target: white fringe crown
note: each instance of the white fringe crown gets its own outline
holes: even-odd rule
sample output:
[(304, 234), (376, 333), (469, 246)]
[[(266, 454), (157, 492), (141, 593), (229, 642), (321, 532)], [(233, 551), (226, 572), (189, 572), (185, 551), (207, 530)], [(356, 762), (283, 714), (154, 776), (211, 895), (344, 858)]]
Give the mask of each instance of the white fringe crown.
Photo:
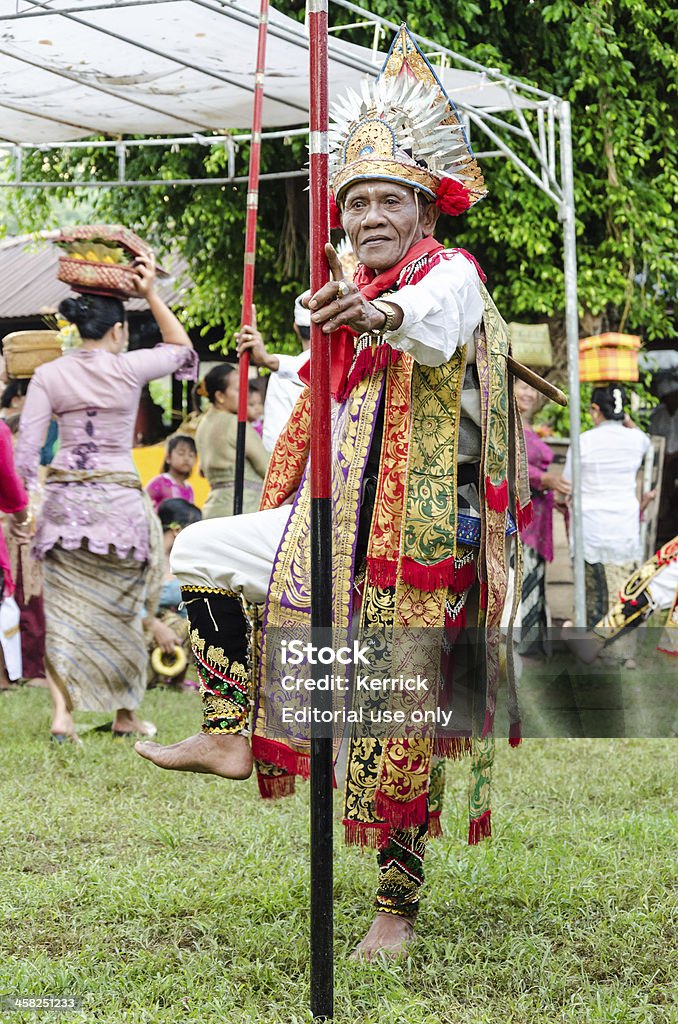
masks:
[(486, 195), (484, 180), (469, 145), (460, 119), (431, 66), (405, 27), (401, 25), (379, 77), (376, 81), (363, 80), (360, 93), (350, 90), (332, 106), (329, 135), (330, 177), (335, 199), (339, 204), (344, 191), (355, 181), (369, 179), (393, 180), (420, 190), (448, 213), (461, 213)]

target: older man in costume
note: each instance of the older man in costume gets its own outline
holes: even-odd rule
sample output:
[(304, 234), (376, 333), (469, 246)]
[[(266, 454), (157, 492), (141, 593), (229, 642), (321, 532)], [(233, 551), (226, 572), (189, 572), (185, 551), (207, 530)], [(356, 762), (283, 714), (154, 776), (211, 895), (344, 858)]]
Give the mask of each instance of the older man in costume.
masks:
[[(484, 182), (456, 113), (426, 59), (403, 26), (396, 37), (379, 80), (336, 106), (330, 140), (334, 213), (350, 239), (359, 264), (353, 282), (345, 282), (334, 248), (327, 246), (333, 279), (309, 299), (312, 318), (332, 337), (334, 634), (336, 644), (355, 634), (381, 652), (382, 664), (394, 675), (421, 670), (436, 681), (435, 703), (449, 698), (451, 648), (466, 620), (481, 628), (487, 647), (471, 675), (483, 681), (466, 692), (457, 728), (378, 735), (355, 730), (349, 745), (344, 812), (346, 841), (378, 849), (379, 878), (375, 919), (358, 952), (368, 957), (380, 949), (397, 954), (413, 936), (427, 837), (439, 833), (444, 759), (470, 755), (470, 843), (490, 833), (489, 796), (498, 667), (498, 630), (506, 599), (510, 550), (529, 511), (529, 484), (507, 369), (508, 337), (474, 257), (460, 249), (445, 249), (433, 237), (439, 213), (461, 214), (485, 196)], [(245, 779), (256, 762), (261, 793), (267, 797), (291, 794), (296, 775), (309, 775), (308, 736), (283, 734), (278, 711), (289, 698), (283, 684), (279, 637), (310, 637), (309, 392), (306, 388), (274, 450), (259, 513), (198, 524), (184, 531), (175, 544), (171, 566), (182, 583), (202, 685), (205, 718), (201, 733), (168, 748), (143, 742), (136, 749), (159, 766)], [(421, 708), (419, 695), (401, 692), (375, 698), (384, 707), (409, 713)], [(247, 735), (252, 705), (255, 709), (251, 746)]]

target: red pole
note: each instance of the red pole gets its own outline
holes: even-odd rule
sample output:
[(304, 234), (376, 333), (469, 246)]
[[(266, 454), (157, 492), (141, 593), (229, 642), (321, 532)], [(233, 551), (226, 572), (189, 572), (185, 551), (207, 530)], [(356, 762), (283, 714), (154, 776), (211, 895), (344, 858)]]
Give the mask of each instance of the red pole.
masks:
[[(259, 185), (262, 119), (266, 46), (269, 11), (269, 0), (261, 0), (259, 18), (253, 114), (247, 199), (241, 325), (252, 324), (252, 312), (256, 255), (256, 238)], [(244, 481), (245, 449), (245, 432), (247, 420), (248, 387), (249, 379), (249, 355), (246, 351), (239, 359), (239, 393), (233, 515), (242, 513)]]
[[(332, 794), (333, 779), (332, 730), (315, 724), (314, 713), (311, 726), (310, 809), (311, 871), (310, 954), (311, 1012), (315, 1020), (330, 1020), (333, 1016), (333, 829)], [(311, 321), (311, 436), (310, 459), (311, 526), (311, 624), (314, 644), (325, 647), (332, 644), (332, 542), (330, 376), (330, 339)], [(311, 290), (314, 294), (329, 280), (329, 271), (325, 250), (329, 237), (328, 136), (328, 0), (307, 0), (310, 49), (310, 168), (310, 190)], [(327, 690), (312, 690), (313, 710), (332, 711), (332, 694)], [(322, 675), (323, 665), (313, 665), (314, 675)]]

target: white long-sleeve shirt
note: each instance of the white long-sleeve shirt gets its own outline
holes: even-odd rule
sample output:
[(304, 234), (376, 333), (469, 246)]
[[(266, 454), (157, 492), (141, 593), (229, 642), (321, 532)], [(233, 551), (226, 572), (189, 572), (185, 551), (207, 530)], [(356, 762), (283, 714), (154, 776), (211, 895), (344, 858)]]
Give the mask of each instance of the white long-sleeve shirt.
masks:
[(430, 366), (439, 366), (448, 361), (461, 344), (469, 345), (468, 362), (474, 357), (473, 336), (483, 316), (483, 304), (478, 273), (472, 262), (462, 254), (457, 253), (444, 258), (418, 283), (404, 286), (386, 300), (398, 305), (403, 310), (403, 320), (399, 328), (386, 336), (388, 343), (393, 347), (409, 354), (419, 363)]
[[(386, 298), (403, 310), (403, 321), (398, 329), (385, 335), (385, 340), (394, 348), (407, 353), (422, 365), (439, 366), (447, 362), (461, 345), (467, 345), (467, 365), (475, 362), (474, 335), (483, 317), (483, 304), (478, 273), (473, 263), (460, 253), (453, 253), (431, 269), (423, 279), (415, 284), (405, 286)], [(264, 413), (263, 443), (267, 450), (271, 450), (288, 419), (302, 386), (296, 372), (308, 361), (309, 353), (305, 352), (296, 357), (280, 356), (280, 368), (269, 380)], [(476, 388), (465, 388), (462, 393), (461, 414), (479, 425), (480, 421), (480, 396)], [(459, 461), (466, 461), (462, 454)]]
[(308, 361), (309, 352), (305, 351), (297, 355), (276, 354), (280, 364), (278, 369), (270, 375), (268, 383), (264, 408), (262, 440), (266, 451), (272, 451), (279, 436), (286, 424), (300, 394), (304, 386), (298, 375), (298, 370)]

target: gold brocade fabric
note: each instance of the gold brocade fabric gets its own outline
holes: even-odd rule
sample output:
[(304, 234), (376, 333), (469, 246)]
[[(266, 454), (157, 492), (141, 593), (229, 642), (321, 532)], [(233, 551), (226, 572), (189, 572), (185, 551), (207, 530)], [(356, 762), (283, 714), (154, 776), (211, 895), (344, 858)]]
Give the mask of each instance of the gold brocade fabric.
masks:
[(273, 451), (264, 483), (260, 506), (261, 510), (278, 507), (298, 489), (307, 463), (310, 445), (310, 389), (306, 386), (299, 396), (285, 427), (279, 436)]
[(399, 361), (388, 368), (384, 409), (385, 418), (376, 497), (367, 554), (370, 578), (373, 583), (395, 582), (402, 530), (403, 504), (410, 426), (411, 383), (414, 361), (408, 356), (403, 356)]
[(466, 349), (464, 345), (441, 367), (431, 367), (415, 363), (412, 382), (411, 437), (406, 488), (402, 555), (424, 565), (432, 566), (453, 556), (456, 551), (457, 501), (457, 447), (462, 386), (464, 374)]
[[(463, 347), (449, 362), (434, 368), (412, 363), (409, 357), (377, 369), (357, 384), (340, 412), (333, 440), (333, 595), (335, 644), (345, 642), (350, 628), (354, 578), (353, 553), (359, 516), (362, 476), (370, 444), (380, 395), (384, 388), (384, 426), (377, 495), (367, 553), (368, 571), (363, 591), (359, 643), (372, 639), (383, 651), (383, 664), (372, 661), (371, 671), (384, 677), (421, 671), (434, 685), (426, 700), (436, 702), (441, 641), (429, 648), (421, 642), (422, 631), (440, 634), (448, 598), (453, 605), (470, 584), (468, 552), (460, 546), (454, 555), (457, 514), (456, 450), (466, 353)], [(520, 434), (509, 406), (506, 327), (484, 289), (486, 320), (475, 354), (481, 388), (482, 438), (481, 488), (482, 545), (477, 557), (483, 623), (495, 629), (488, 641), (488, 695), (487, 720), (491, 732), (499, 670), (499, 626), (507, 589), (509, 552), (506, 511), (520, 484)], [(351, 739), (346, 784), (344, 821), (348, 841), (377, 844), (385, 827), (408, 828), (430, 821), (435, 733), (395, 736), (382, 740), (355, 732)], [(304, 478), (274, 566), (266, 612), (253, 747), (256, 757), (276, 769), (308, 774), (308, 742), (284, 740), (267, 729), (272, 711), (288, 697), (279, 685), (284, 669), (266, 643), (273, 629), (284, 629), (286, 638), (308, 639), (310, 624), (310, 497), (308, 480)], [(300, 402), (279, 451), (295, 453), (287, 472), (283, 461), (273, 457), (261, 506), (272, 507), (293, 492), (307, 447), (309, 421)], [(489, 832), (489, 797), (494, 745), (489, 737), (447, 747), (446, 757), (471, 752), (470, 814), (480, 836)], [(370, 696), (370, 704), (413, 711), (420, 696), (405, 691)], [(489, 508), (484, 493), (486, 479), (503, 502), (503, 508)], [(456, 590), (452, 582), (457, 573), (466, 582)], [(410, 578), (404, 578), (404, 559), (409, 566)]]
[[(273, 631), (280, 631), (278, 635), (308, 643), (310, 636), (310, 479), (305, 475), (276, 558), (269, 587), (259, 675), (259, 693), (255, 726), (255, 756), (262, 739), (280, 740), (280, 736), (271, 736), (266, 721), (276, 717), (276, 708), (289, 703), (289, 693), (281, 686), (285, 674), (280, 646), (268, 642)], [(361, 495), (362, 473), (371, 441), (382, 382), (379, 372), (362, 381), (355, 389), (343, 410), (343, 415), (336, 429), (332, 470), (334, 646), (343, 646), (348, 640), (351, 620), (353, 593), (353, 554), (357, 531)], [(286, 745), (303, 758), (308, 758), (309, 741), (288, 739)], [(307, 766), (297, 758), (296, 765), (307, 773)], [(280, 491), (288, 490), (289, 483), (279, 485)], [(269, 757), (262, 755), (260, 760), (269, 761)]]
[[(647, 599), (649, 584), (671, 561), (678, 560), (678, 535), (666, 543), (617, 587), (618, 600), (610, 606), (607, 612), (593, 627), (593, 631), (608, 643), (619, 635), (622, 631), (647, 618), (652, 610), (652, 603)], [(658, 646), (659, 650), (674, 655), (678, 654), (678, 588), (675, 598), (666, 620), (663, 633)]]

